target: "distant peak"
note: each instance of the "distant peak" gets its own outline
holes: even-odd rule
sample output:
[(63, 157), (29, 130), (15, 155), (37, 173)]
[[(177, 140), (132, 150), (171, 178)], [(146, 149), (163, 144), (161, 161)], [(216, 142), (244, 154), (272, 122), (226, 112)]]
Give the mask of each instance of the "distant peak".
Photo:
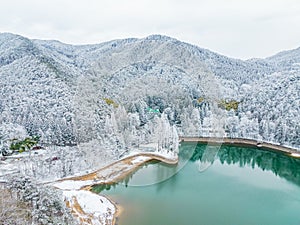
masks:
[(0, 36), (7, 37), (13, 37), (26, 38), (20, 35), (7, 32), (2, 32), (1, 31)]
[(8, 40), (15, 40), (19, 39), (20, 40), (29, 41), (29, 39), (23, 36), (16, 34), (5, 32), (4, 33), (0, 33), (0, 39), (5, 41)]
[(165, 35), (155, 34), (148, 36), (144, 39), (147, 40), (160, 40), (164, 41), (175, 40), (175, 39)]

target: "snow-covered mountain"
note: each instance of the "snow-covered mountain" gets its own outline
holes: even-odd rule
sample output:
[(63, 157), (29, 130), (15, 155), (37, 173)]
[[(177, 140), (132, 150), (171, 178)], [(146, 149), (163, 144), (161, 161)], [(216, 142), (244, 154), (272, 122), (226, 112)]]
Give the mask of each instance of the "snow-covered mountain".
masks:
[(287, 69), (288, 71), (295, 70), (299, 70), (300, 68), (300, 63), (299, 65), (300, 59), (300, 47), (298, 48), (293, 50), (285, 51), (279, 53), (273, 56), (266, 59), (268, 62), (273, 64), (276, 66), (276, 70), (286, 71)]
[[(182, 135), (212, 136), (218, 122), (218, 129), (223, 129), (227, 136), (255, 138), (299, 147), (300, 122), (300, 48), (280, 53), (270, 58), (247, 60), (233, 59), (162, 35), (154, 35), (141, 39), (132, 39), (116, 40), (94, 45), (70, 45), (55, 41), (32, 40), (18, 35), (3, 33), (0, 38), (0, 126), (24, 127), (28, 134), (41, 136), (43, 142), (55, 144), (72, 144), (86, 142), (97, 139), (104, 146), (114, 145), (121, 149), (157, 138), (162, 142), (162, 131), (157, 131), (157, 128), (174, 132), (169, 126), (175, 125), (178, 132)], [(238, 105), (237, 110), (224, 110), (224, 104), (234, 100)], [(13, 138), (14, 134), (1, 129), (2, 142), (6, 139)]]

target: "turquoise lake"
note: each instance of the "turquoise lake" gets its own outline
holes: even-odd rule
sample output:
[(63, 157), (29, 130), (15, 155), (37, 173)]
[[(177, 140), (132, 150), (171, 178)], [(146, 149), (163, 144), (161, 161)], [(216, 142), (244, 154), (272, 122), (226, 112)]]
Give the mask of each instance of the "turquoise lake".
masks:
[(286, 155), (252, 147), (239, 147), (226, 145), (218, 146), (208, 146), (204, 144), (182, 143), (180, 150), (180, 162), (178, 166), (168, 166), (161, 163), (150, 163), (144, 166), (129, 176), (121, 183), (106, 187), (100, 186), (94, 187), (94, 191), (107, 196), (125, 209), (117, 221), (117, 225), (277, 225), (300, 225), (300, 159), (291, 158)]

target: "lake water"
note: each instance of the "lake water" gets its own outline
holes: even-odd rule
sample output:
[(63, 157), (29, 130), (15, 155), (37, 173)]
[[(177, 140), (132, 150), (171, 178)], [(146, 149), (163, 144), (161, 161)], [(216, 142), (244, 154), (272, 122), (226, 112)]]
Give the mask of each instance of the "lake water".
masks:
[(180, 166), (172, 167), (158, 163), (149, 164), (127, 178), (124, 182), (105, 188), (110, 190), (101, 190), (105, 187), (94, 187), (95, 191), (100, 191), (122, 206), (124, 210), (117, 221), (117, 225), (244, 225), (277, 225), (300, 225), (300, 160), (276, 153), (255, 148), (227, 146), (215, 147), (192, 143), (183, 143), (180, 150)]

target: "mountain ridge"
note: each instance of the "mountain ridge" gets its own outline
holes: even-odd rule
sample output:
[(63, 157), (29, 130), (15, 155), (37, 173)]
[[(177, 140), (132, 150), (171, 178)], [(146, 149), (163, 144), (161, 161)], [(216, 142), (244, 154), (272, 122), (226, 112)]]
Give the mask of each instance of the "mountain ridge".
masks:
[[(56, 143), (68, 143), (85, 142), (101, 136), (105, 139), (109, 121), (106, 116), (122, 112), (109, 107), (103, 99), (109, 99), (124, 107), (130, 121), (136, 117), (137, 123), (131, 132), (139, 133), (139, 138), (143, 138), (141, 132), (148, 133), (155, 116), (147, 114), (147, 107), (159, 109), (160, 114), (167, 114), (169, 123), (177, 125), (178, 131), (188, 135), (207, 135), (205, 130), (212, 129), (214, 117), (220, 109), (212, 109), (222, 100), (234, 100), (240, 103), (237, 111), (221, 112), (228, 124), (221, 125), (227, 136), (238, 137), (247, 137), (296, 146), (300, 145), (298, 137), (300, 129), (297, 123), (300, 119), (298, 86), (300, 69), (297, 65), (300, 61), (300, 48), (285, 52), (263, 59), (240, 60), (227, 57), (164, 35), (153, 35), (140, 39), (135, 38), (121, 39), (90, 45), (72, 45), (53, 40), (49, 41), (24, 38), (19, 35), (0, 33), (0, 113), (1, 111), (0, 124), (17, 124), (24, 127), (30, 135), (37, 134), (43, 137), (43, 142)], [(115, 126), (115, 135), (109, 144), (118, 140), (118, 144), (125, 141)], [(284, 88), (287, 98), (278, 94), (278, 88)]]

